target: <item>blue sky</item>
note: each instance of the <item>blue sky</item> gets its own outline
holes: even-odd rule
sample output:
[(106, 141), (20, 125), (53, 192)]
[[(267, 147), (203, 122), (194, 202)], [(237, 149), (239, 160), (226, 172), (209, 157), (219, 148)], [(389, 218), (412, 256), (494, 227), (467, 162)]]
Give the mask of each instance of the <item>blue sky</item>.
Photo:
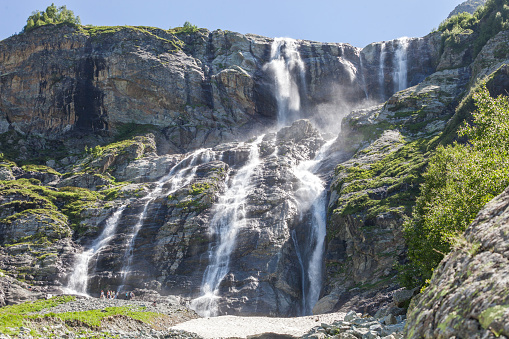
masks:
[[(361, 48), (372, 42), (395, 39), (403, 36), (418, 37), (426, 35), (442, 21), (462, 0), (292, 0), (258, 0), (254, 1), (238, 0), (146, 0), (142, 1), (126, 0), (68, 0), (64, 2), (53, 0), (57, 6), (65, 5), (79, 15), (83, 24), (104, 25), (143, 25), (164, 28), (181, 26), (187, 20), (201, 28), (228, 30), (243, 33), (252, 33), (272, 37), (287, 37), (327, 42), (344, 42)], [(0, 0), (0, 39), (4, 39), (21, 30), (32, 11), (45, 9), (52, 1), (30, 0)]]

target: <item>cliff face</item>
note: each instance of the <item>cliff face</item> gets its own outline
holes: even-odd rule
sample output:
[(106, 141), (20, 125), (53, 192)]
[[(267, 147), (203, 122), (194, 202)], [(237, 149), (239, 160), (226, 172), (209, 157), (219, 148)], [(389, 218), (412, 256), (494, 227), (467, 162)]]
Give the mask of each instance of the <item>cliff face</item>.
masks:
[[(447, 50), (440, 54), (440, 36), (436, 33), (420, 39), (404, 39), (372, 44), (361, 50), (345, 44), (277, 40), (230, 32), (201, 30), (191, 35), (141, 27), (81, 28), (47, 26), (0, 42), (0, 147), (15, 160), (31, 159), (40, 151), (47, 166), (19, 166), (0, 156), (0, 214), (1, 268), (11, 275), (41, 285), (93, 294), (101, 289), (150, 290), (181, 295), (203, 314), (295, 315), (309, 312), (318, 298), (316, 313), (337, 309), (355, 295), (368, 296), (396, 288), (394, 264), (406, 260), (401, 226), (418, 192), (419, 176), (436, 136), (446, 129), (467, 84), (496, 71), (507, 59), (489, 52), (507, 40), (504, 32), (491, 40), (469, 68), (463, 51)], [(343, 114), (373, 101), (385, 104), (353, 111), (343, 122), (340, 134), (332, 144), (324, 139), (338, 135)], [(291, 95), (281, 92), (281, 75), (271, 62), (283, 64)], [(498, 85), (503, 88), (506, 77), (499, 70)], [(287, 105), (288, 120), (281, 121), (283, 106)], [(300, 99), (296, 109), (287, 102), (296, 97)], [(324, 263), (314, 260), (324, 253)], [(316, 126), (330, 133), (320, 133)]]
[(435, 271), (429, 287), (415, 301), (409, 310), (407, 328), (405, 338), (449, 338), (454, 336), (468, 338), (509, 336), (508, 285), (508, 230), (508, 212), (509, 192), (507, 188), (503, 193), (488, 203), (465, 232), (464, 237), (459, 239), (456, 248), (441, 263)]
[[(277, 112), (273, 75), (265, 66), (271, 59), (271, 39), (253, 35), (243, 35), (231, 32), (201, 30), (195, 33), (174, 35), (167, 31), (149, 28), (85, 28), (78, 31), (66, 26), (45, 26), (28, 33), (12, 37), (0, 42), (0, 68), (2, 99), (0, 103), (0, 124), (2, 133), (10, 128), (25, 134), (33, 134), (62, 139), (69, 131), (79, 131), (87, 133), (114, 134), (120, 126), (131, 123), (155, 126), (161, 130), (174, 151), (215, 145), (221, 141), (235, 139), (254, 126), (272, 122)], [(318, 104), (341, 102), (343, 108), (358, 104), (365, 98), (381, 100), (398, 90), (398, 63), (402, 57), (400, 47), (408, 51), (407, 68), (409, 85), (414, 85), (433, 72), (438, 56), (436, 38), (432, 36), (422, 39), (404, 40), (371, 45), (361, 50), (345, 44), (327, 44), (304, 41), (297, 43), (306, 70), (300, 92), (302, 100), (302, 117), (311, 117)]]
[(507, 30), (492, 38), (468, 67), (464, 67), (463, 50), (445, 50), (441, 57), (440, 64), (447, 60), (451, 68), (438, 70), (417, 85), (394, 94), (382, 105), (355, 111), (343, 119), (341, 143), (336, 146), (340, 148), (350, 147), (359, 149), (351, 159), (337, 166), (331, 184), (331, 193), (329, 201), (328, 238), (328, 247), (325, 259), (327, 274), (325, 296), (317, 306), (319, 311), (355, 307), (360, 311), (374, 310), (372, 300), (388, 301), (387, 292), (398, 287), (395, 266), (405, 262), (405, 245), (402, 228), (405, 218), (410, 215), (428, 158), (442, 141), (451, 142), (455, 135), (455, 129), (461, 120), (467, 118), (464, 114), (466, 104), (471, 99), (461, 99), (468, 96), (469, 89), (485, 79), (492, 95), (500, 95), (507, 87), (507, 55), (494, 53), (503, 41), (507, 41)]

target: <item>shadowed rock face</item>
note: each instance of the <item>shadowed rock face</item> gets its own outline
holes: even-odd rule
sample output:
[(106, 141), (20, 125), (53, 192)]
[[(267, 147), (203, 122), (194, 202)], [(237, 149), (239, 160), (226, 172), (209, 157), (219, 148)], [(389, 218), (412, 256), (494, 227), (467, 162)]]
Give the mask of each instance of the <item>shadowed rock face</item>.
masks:
[[(269, 61), (272, 39), (254, 35), (243, 35), (231, 32), (202, 30), (190, 35), (184, 34), (174, 35), (159, 29), (123, 28), (109, 32), (85, 33), (66, 26), (45, 26), (26, 34), (17, 35), (0, 42), (0, 89), (2, 93), (0, 104), (0, 131), (6, 131), (10, 127), (24, 133), (33, 133), (59, 139), (72, 130), (87, 133), (114, 133), (119, 126), (130, 123), (152, 125), (163, 131), (174, 150), (182, 151), (232, 140), (257, 125), (272, 124), (277, 112), (273, 76), (263, 66)], [(380, 44), (369, 45), (364, 50), (345, 44), (298, 41), (298, 49), (305, 66), (305, 85), (300, 87), (302, 102), (302, 118), (315, 116), (318, 104), (334, 103), (344, 110), (366, 99), (383, 100), (394, 92), (394, 69), (397, 57), (398, 42), (387, 42), (384, 54), (385, 74), (383, 81), (379, 80)], [(437, 57), (437, 37), (431, 36), (421, 39), (411, 39), (408, 48), (408, 73), (409, 85), (415, 84), (433, 72)]]
[(472, 338), (484, 337), (489, 338), (501, 335), (509, 336), (509, 301), (508, 290), (509, 258), (507, 250), (509, 246), (509, 189), (506, 189), (503, 193), (486, 205), (466, 231), (456, 250), (444, 258), (434, 273), (430, 285), (418, 299), (414, 300), (409, 311), (406, 338), (449, 338), (453, 337)]

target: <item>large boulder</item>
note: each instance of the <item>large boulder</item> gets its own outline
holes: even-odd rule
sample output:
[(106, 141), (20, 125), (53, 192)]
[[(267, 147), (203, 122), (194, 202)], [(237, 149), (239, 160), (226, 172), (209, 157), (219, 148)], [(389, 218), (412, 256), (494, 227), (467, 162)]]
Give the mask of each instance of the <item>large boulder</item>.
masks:
[(509, 188), (488, 203), (458, 241), (455, 249), (444, 258), (434, 273), (429, 286), (425, 290), (413, 303), (408, 313), (408, 324), (405, 338), (493, 338), (502, 335), (509, 337)]

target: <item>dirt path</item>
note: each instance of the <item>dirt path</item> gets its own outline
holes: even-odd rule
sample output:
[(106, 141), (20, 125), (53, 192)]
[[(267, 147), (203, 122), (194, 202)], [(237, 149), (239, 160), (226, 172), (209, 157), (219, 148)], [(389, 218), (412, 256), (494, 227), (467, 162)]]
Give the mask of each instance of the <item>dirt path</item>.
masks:
[(292, 318), (249, 317), (228, 316), (224, 316), (209, 318), (204, 318), (194, 319), (177, 325), (171, 328), (195, 333), (205, 338), (228, 338), (232, 337), (241, 338), (246, 338), (247, 336), (269, 332), (280, 334), (287, 334), (295, 336), (301, 336), (308, 332), (310, 329), (323, 323), (331, 323), (337, 320), (342, 320), (346, 313), (334, 313), (321, 315)]

